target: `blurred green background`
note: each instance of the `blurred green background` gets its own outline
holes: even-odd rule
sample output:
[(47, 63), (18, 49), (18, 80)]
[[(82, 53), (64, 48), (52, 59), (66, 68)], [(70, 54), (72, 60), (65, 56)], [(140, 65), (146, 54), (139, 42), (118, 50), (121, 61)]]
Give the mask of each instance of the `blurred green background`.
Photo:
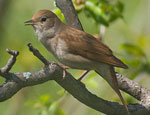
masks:
[[(91, 34), (95, 35), (95, 34), (99, 35), (101, 25), (105, 26), (105, 32), (102, 41), (106, 44), (113, 50), (115, 55), (122, 60), (129, 66), (129, 70), (115, 69), (119, 72), (140, 83), (143, 87), (149, 88), (150, 74), (150, 30), (150, 0), (112, 0), (111, 2), (107, 0), (98, 0), (100, 1), (92, 0), (74, 0), (77, 10), (80, 19), (85, 31)], [(25, 27), (24, 22), (31, 19), (32, 15), (36, 12), (41, 9), (49, 9), (55, 11), (60, 17), (60, 11), (56, 8), (53, 0), (0, 0), (0, 16), (0, 67), (5, 65), (10, 56), (6, 53), (5, 49), (8, 48), (19, 51), (20, 55), (18, 56), (17, 61), (15, 65), (11, 71), (15, 72), (34, 71), (39, 69), (42, 67), (42, 63), (35, 57), (30, 53), (26, 44), (31, 42), (35, 47), (39, 49), (46, 58), (51, 61), (56, 61), (56, 59), (43, 47), (34, 34), (32, 27), (26, 26)], [(0, 115), (92, 115), (100, 115), (100, 113), (84, 105), (70, 95), (56, 83), (53, 81), (49, 81), (47, 82), (36, 86), (25, 88), (20, 91), (10, 99), (4, 102), (0, 102)], [(120, 102), (119, 98), (115, 93), (104, 80), (95, 73), (91, 71), (83, 81), (88, 89), (93, 93), (103, 98), (108, 100)], [(122, 92), (124, 96), (126, 101), (130, 103), (137, 103), (137, 100)], [(73, 76), (77, 78), (81, 75), (83, 71), (77, 70), (69, 70)], [(6, 81), (0, 77), (0, 83), (2, 84)]]

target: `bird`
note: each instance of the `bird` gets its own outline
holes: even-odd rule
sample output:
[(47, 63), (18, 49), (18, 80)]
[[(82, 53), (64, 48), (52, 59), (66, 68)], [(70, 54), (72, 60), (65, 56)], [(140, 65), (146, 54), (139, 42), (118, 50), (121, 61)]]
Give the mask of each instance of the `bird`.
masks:
[(33, 15), (31, 20), (25, 22), (25, 25), (30, 25), (33, 27), (35, 34), (40, 42), (44, 45), (47, 50), (55, 56), (58, 61), (64, 65), (73, 69), (87, 70), (88, 71), (93, 70), (106, 80), (108, 83), (112, 88), (118, 95), (128, 114), (129, 114), (128, 108), (120, 91), (119, 92), (118, 82), (116, 77), (115, 68), (116, 67), (127, 69), (129, 67), (121, 61), (121, 60), (114, 56), (112, 51), (110, 48), (100, 41), (93, 36), (81, 30), (75, 28), (63, 23), (57, 16), (56, 14), (49, 10), (40, 10)]

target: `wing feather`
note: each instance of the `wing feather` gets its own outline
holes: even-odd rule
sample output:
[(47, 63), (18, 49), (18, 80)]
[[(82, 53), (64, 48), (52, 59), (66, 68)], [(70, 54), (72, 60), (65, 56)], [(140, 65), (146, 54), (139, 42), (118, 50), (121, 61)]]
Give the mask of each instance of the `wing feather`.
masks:
[[(67, 40), (65, 41), (70, 43), (68, 44), (67, 45), (70, 53), (84, 57), (98, 62), (105, 63), (118, 67), (124, 68), (128, 68), (122, 61), (115, 57), (110, 49), (104, 44), (95, 38), (91, 35), (82, 31), (78, 30), (74, 28), (70, 27), (71, 28), (67, 28), (67, 30), (63, 31), (61, 35), (64, 40)], [(67, 39), (64, 38), (67, 37)]]

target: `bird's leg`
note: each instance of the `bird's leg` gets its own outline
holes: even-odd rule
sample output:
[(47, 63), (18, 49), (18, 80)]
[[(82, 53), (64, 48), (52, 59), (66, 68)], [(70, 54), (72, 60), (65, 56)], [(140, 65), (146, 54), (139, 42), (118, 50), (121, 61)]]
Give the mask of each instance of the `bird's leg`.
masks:
[(63, 79), (65, 79), (66, 75), (66, 69), (70, 69), (70, 67), (68, 66), (62, 65), (64, 64), (56, 63), (55, 62), (51, 64), (56, 64), (57, 65), (61, 68), (63, 69)]
[(84, 72), (78, 80), (80, 81), (87, 75), (90, 70), (88, 70), (84, 71)]
[(70, 69), (70, 67), (68, 66), (66, 66), (62, 64), (58, 64), (63, 70), (63, 79), (65, 79), (66, 75), (66, 69)]

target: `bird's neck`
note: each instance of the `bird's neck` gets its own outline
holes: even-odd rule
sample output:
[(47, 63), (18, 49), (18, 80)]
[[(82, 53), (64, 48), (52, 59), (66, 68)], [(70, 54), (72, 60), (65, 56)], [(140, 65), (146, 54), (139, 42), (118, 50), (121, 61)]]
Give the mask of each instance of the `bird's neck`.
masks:
[(54, 31), (55, 35), (59, 34), (60, 33), (65, 29), (62, 29), (66, 26), (65, 25), (59, 18), (55, 18)]
[(49, 39), (53, 38), (62, 31), (62, 27), (65, 25), (61, 22), (61, 20), (57, 18), (55, 18), (53, 25), (49, 26), (49, 28), (45, 28), (40, 31), (40, 29), (36, 29), (35, 32), (35, 33), (40, 41), (42, 42), (46, 42), (48, 38)]

